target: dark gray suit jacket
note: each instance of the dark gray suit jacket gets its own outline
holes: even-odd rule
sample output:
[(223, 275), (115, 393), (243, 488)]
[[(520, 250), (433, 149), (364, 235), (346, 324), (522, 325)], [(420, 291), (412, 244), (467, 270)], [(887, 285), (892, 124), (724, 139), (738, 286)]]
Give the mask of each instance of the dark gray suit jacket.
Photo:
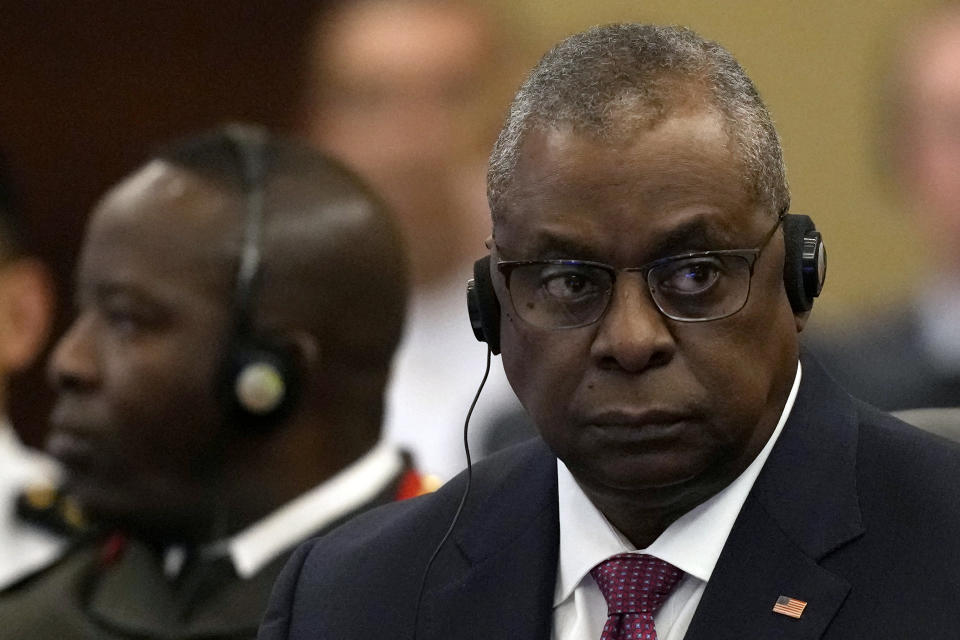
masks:
[[(960, 639), (960, 447), (916, 429), (849, 397), (810, 359), (805, 357), (801, 388), (788, 422), (739, 515), (686, 635), (687, 640), (932, 639)], [(306, 639), (414, 638), (419, 640), (503, 638), (549, 640), (559, 540), (555, 459), (543, 443), (534, 440), (477, 463), (465, 511), (427, 576), (419, 611), (416, 601), (429, 557), (449, 524), (466, 477), (460, 476), (433, 495), (376, 510), (297, 550), (278, 580), (259, 640)], [(773, 613), (771, 609), (780, 594), (808, 602), (800, 620)]]

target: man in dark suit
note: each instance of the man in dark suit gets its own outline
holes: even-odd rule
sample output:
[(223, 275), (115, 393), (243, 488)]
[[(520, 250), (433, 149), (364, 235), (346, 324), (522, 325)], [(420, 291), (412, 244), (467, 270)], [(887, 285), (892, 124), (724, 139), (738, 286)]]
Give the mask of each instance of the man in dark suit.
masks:
[(111, 190), (93, 211), (77, 272), (77, 317), (54, 351), (49, 371), (59, 393), (48, 448), (67, 468), (66, 489), (109, 537), (77, 549), (58, 565), (0, 598), (0, 638), (253, 638), (275, 578), (295, 545), (370, 507), (416, 492), (418, 482), (403, 452), (379, 442), (383, 397), (391, 357), (401, 332), (406, 289), (400, 237), (378, 200), (349, 172), (320, 153), (253, 128), (233, 126), (173, 144)]
[[(430, 497), (380, 509), (298, 550), (279, 579), (259, 639), (367, 638), (382, 635), (400, 638), (648, 639), (955, 638), (960, 634), (958, 563), (960, 449), (853, 400), (798, 348), (798, 337), (823, 280), (822, 245), (809, 217), (787, 215), (789, 201), (779, 140), (756, 90), (729, 52), (685, 29), (613, 24), (570, 37), (546, 55), (521, 87), (491, 158), (487, 187), (494, 221), (489, 256), (478, 262), (472, 292), (472, 317), (493, 351), (501, 347), (507, 377), (543, 437), (496, 454)], [(453, 517), (466, 486), (470, 488), (458, 518)]]

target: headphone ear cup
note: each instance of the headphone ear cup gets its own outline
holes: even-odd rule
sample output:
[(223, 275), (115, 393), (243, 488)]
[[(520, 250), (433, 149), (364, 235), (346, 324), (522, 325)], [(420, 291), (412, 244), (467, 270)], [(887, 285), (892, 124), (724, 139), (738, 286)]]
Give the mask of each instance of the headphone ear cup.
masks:
[(812, 307), (814, 298), (820, 295), (826, 274), (826, 252), (821, 235), (816, 229), (812, 220), (806, 215), (789, 214), (784, 217), (783, 223), (785, 246), (784, 285), (794, 313), (808, 312)]
[(228, 351), (221, 380), (221, 394), (229, 422), (245, 430), (257, 432), (266, 432), (288, 415), (297, 402), (300, 391), (300, 376), (292, 350), (271, 341), (261, 338), (255, 339), (236, 340)]
[(467, 284), (467, 300), (469, 317), (474, 334), (477, 340), (488, 344), (492, 354), (500, 354), (500, 306), (494, 290), (490, 273), (490, 255), (476, 261), (473, 268), (474, 276)]

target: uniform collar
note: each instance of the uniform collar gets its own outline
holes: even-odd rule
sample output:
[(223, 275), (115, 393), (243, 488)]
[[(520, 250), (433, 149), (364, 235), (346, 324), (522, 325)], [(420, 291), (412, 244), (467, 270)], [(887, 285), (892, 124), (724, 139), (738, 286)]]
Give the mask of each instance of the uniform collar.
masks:
[[(404, 467), (403, 455), (395, 446), (382, 442), (332, 477), (229, 538), (207, 545), (199, 551), (199, 555), (213, 558), (229, 554), (238, 576), (247, 579), (284, 552), (369, 502), (379, 495), (390, 482), (397, 478)], [(186, 554), (181, 547), (173, 547), (166, 552), (163, 569), (169, 578), (177, 575)]]

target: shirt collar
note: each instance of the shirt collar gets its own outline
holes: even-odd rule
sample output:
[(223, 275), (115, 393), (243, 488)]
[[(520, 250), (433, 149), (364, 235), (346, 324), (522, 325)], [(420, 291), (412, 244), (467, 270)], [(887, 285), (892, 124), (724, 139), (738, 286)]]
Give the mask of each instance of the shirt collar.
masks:
[[(363, 456), (324, 482), (303, 494), (231, 537), (209, 545), (200, 551), (201, 555), (217, 556), (225, 553), (230, 556), (238, 575), (245, 579), (250, 578), (271, 561), (290, 548), (303, 541), (313, 534), (374, 499), (404, 468), (403, 456), (394, 446), (381, 442)], [(170, 548), (164, 559), (165, 573), (172, 578), (177, 574), (182, 566), (183, 549)]]
[(584, 493), (562, 461), (557, 460), (559, 504), (560, 545), (557, 580), (554, 597), (554, 607), (570, 597), (578, 585), (594, 566), (615, 554), (634, 551), (651, 554), (677, 567), (686, 573), (706, 582), (710, 577), (723, 547), (743, 504), (780, 434), (794, 404), (801, 377), (801, 368), (798, 361), (794, 382), (776, 427), (765, 445), (750, 465), (728, 486), (675, 521), (646, 549), (638, 550), (605, 518)]

